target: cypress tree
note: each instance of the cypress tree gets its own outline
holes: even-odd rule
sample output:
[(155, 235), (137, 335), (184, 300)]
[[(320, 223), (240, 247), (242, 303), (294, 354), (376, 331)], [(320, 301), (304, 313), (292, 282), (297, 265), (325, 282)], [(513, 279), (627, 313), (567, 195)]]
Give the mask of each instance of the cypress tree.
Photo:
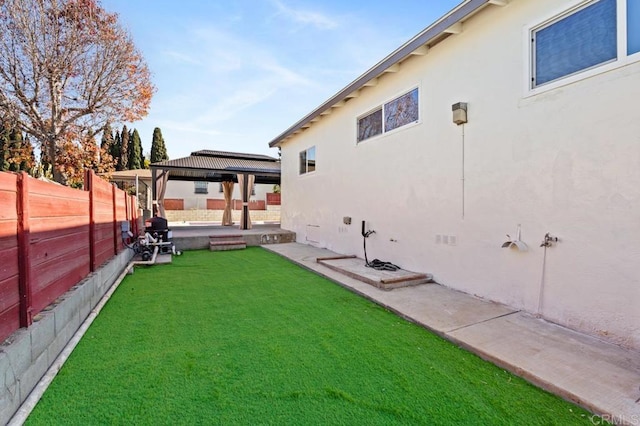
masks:
[(169, 159), (167, 153), (165, 144), (160, 128), (156, 127), (154, 130), (153, 135), (151, 150), (150, 162), (155, 163)]
[(10, 159), (9, 171), (18, 172), (21, 170), (20, 167), (21, 163), (20, 158), (22, 152), (22, 148), (23, 140), (22, 132), (14, 128), (11, 131), (9, 137), (9, 161)]
[(9, 145), (8, 141), (9, 139), (9, 131), (8, 127), (6, 127), (4, 123), (0, 121), (0, 171), (5, 171), (9, 169), (9, 165), (7, 161), (9, 154), (8, 155)]
[(100, 145), (101, 149), (106, 149), (109, 153), (111, 150), (112, 145), (114, 141), (113, 132), (111, 126), (109, 122), (107, 122), (104, 127)]
[(35, 163), (35, 156), (33, 146), (27, 134), (24, 140), (22, 146), (22, 151), (20, 167), (20, 171), (25, 171), (31, 175), (35, 174), (34, 173)]
[(121, 139), (120, 135), (116, 129), (114, 136), (113, 142), (109, 151), (110, 156), (115, 160), (115, 163), (116, 171), (121, 171), (119, 157), (120, 159), (120, 151)]
[(137, 129), (134, 129), (131, 136), (129, 144), (130, 148), (129, 153), (129, 169), (132, 170), (141, 169), (143, 164), (142, 155), (142, 147), (140, 137)]
[(118, 158), (119, 170), (129, 170), (129, 149), (130, 141), (129, 143), (130, 135), (126, 125), (124, 125), (121, 132), (120, 137), (120, 155)]

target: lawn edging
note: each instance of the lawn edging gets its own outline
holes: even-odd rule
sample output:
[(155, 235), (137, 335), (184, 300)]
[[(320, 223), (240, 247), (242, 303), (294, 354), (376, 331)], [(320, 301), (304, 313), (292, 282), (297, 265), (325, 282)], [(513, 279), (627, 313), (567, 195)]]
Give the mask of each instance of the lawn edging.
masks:
[(114, 257), (73, 287), (35, 317), (32, 325), (28, 328), (23, 328), (14, 333), (0, 345), (0, 424), (7, 424), (36, 387), (48, 370), (52, 367), (63, 350), (67, 346), (86, 319), (128, 266), (134, 252), (125, 250)]

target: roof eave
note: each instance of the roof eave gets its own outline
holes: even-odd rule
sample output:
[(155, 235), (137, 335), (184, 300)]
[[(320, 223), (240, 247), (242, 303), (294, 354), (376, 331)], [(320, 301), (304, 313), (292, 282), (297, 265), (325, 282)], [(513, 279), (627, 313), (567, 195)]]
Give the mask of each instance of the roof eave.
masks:
[(490, 3), (500, 4), (504, 1), (488, 0), (468, 0), (458, 6), (397, 49), (381, 61), (307, 115), (281, 134), (268, 143), (270, 147), (279, 147), (285, 139), (291, 136), (338, 103), (345, 100), (352, 93), (362, 88), (370, 81), (380, 76), (390, 67), (408, 57), (413, 52), (447, 34), (447, 30), (468, 18)]

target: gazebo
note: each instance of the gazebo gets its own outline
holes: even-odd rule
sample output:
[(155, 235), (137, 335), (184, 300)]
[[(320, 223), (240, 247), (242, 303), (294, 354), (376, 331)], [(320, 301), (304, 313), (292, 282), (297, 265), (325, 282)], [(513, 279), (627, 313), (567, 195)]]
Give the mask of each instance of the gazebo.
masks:
[(225, 207), (221, 225), (228, 226), (232, 225), (231, 214), (231, 199), (235, 183), (239, 183), (242, 200), (242, 207), (240, 223), (240, 229), (251, 229), (251, 223), (249, 209), (249, 198), (254, 184), (280, 184), (280, 160), (266, 155), (206, 150), (201, 150), (192, 153), (187, 157), (150, 164), (153, 201), (159, 215), (165, 217), (164, 200), (168, 180), (218, 182), (222, 182), (225, 202)]

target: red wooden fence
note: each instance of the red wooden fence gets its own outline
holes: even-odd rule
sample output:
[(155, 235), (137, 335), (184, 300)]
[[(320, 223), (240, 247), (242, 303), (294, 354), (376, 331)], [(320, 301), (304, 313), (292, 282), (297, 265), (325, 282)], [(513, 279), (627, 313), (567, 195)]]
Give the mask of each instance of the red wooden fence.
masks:
[(122, 249), (120, 223), (129, 220), (133, 232), (137, 232), (137, 208), (136, 199), (89, 172), (85, 180), (85, 192), (31, 178), (25, 173), (20, 174), (0, 173), (0, 342), (20, 327), (28, 327), (32, 321), (32, 317)]

